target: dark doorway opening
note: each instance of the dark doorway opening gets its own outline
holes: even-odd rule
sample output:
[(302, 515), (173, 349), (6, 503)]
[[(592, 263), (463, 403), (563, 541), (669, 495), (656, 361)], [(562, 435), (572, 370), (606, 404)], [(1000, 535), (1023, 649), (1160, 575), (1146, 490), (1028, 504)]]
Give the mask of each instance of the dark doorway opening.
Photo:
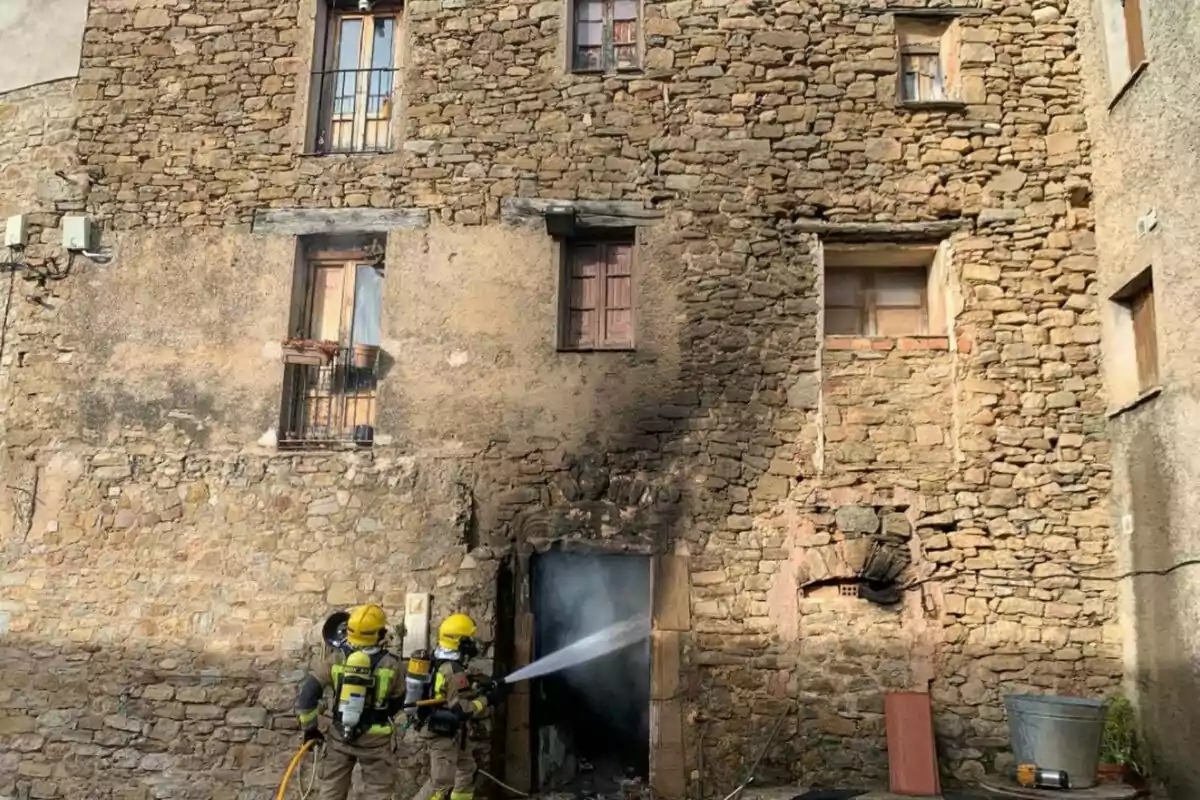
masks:
[[(646, 640), (537, 680), (533, 687), (531, 715), (536, 791), (567, 791), (590, 795), (617, 792), (628, 779), (647, 779), (649, 770), (650, 641)], [(651, 573), (649, 556), (592, 554), (552, 551), (537, 556), (532, 563), (532, 591), (534, 626), (534, 658), (540, 658), (609, 625), (651, 612)]]

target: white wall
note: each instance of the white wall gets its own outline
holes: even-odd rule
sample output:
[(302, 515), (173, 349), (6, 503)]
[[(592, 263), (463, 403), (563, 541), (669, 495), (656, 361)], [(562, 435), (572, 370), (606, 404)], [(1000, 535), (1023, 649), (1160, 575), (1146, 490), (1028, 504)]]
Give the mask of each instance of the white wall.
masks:
[(39, 83), (75, 77), (79, 70), (83, 37), (87, 14), (88, 0), (0, 0), (0, 94)]

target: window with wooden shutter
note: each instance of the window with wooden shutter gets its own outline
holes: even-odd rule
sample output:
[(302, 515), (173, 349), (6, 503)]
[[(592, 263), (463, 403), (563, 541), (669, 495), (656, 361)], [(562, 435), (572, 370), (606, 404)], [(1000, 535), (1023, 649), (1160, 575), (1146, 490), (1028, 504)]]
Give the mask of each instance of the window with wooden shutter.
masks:
[(570, 350), (632, 349), (634, 344), (633, 317), (633, 242), (624, 240), (569, 241), (564, 244), (560, 333), (560, 348)]
[(959, 48), (959, 27), (955, 20), (932, 20), (925, 18), (899, 16), (896, 21), (897, 49), (899, 60), (899, 75), (898, 92), (901, 103), (938, 103), (958, 101), (957, 83)]
[(1130, 70), (1136, 69), (1145, 59), (1145, 47), (1144, 43), (1141, 4), (1141, 0), (1121, 0), (1125, 29), (1126, 45)]
[(1159, 384), (1158, 367), (1158, 360), (1153, 283), (1150, 282), (1130, 299), (1129, 306), (1132, 317), (1139, 389), (1143, 391), (1153, 388)]
[(837, 267), (825, 271), (825, 335), (848, 335), (890, 337), (927, 334), (928, 330), (928, 271), (923, 268), (876, 268)]
[(571, 68), (575, 71), (610, 71), (633, 70), (640, 68), (640, 0), (572, 0), (572, 49)]

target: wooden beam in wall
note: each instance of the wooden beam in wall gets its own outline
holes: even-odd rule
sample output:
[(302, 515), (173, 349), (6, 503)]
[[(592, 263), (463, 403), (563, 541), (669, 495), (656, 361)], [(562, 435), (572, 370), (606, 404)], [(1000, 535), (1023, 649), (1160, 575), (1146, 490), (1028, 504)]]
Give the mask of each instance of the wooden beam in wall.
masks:
[(383, 233), (399, 229), (428, 227), (429, 223), (429, 211), (422, 209), (285, 209), (256, 211), (251, 228), (253, 234), (300, 236), (320, 234), (355, 233)]
[(679, 632), (657, 630), (652, 633), (651, 644), (651, 700), (670, 700), (680, 695), (681, 678), (680, 645), (681, 634)]
[(531, 741), (532, 737), (530, 725), (532, 695), (528, 687), (528, 681), (517, 685), (507, 697), (505, 703), (507, 722), (504, 773), (505, 781), (515, 788), (527, 793), (532, 791), (532, 764)]
[(650, 723), (651, 736), (650, 763), (650, 785), (655, 796), (669, 800), (682, 800), (686, 795), (685, 764), (682, 719), (682, 700), (677, 697), (669, 700), (652, 700)]
[(682, 800), (686, 794), (686, 758), (683, 733), (683, 705), (681, 687), (682, 646), (683, 634), (691, 630), (689, 559), (684, 555), (664, 554), (654, 560), (652, 607), (653, 611), (653, 630), (651, 645), (650, 785), (656, 796), (670, 800)]
[(688, 557), (679, 555), (659, 555), (656, 560), (656, 568), (654, 578), (653, 615), (654, 628), (658, 630), (675, 631), (690, 631), (690, 598)]

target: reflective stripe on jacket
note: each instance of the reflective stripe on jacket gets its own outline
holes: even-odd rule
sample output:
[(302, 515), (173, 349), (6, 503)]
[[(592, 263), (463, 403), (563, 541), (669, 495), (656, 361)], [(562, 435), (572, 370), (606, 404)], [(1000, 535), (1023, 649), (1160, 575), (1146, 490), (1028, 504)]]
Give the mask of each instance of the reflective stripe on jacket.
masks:
[[(326, 689), (333, 689), (345, 668), (345, 654), (340, 651), (333, 651), (316, 660), (300, 685), (296, 705), (297, 716), (303, 730), (317, 727), (320, 703)], [(392, 653), (386, 651), (376, 664), (375, 670), (376, 690), (373, 700), (373, 713), (387, 716), (399, 710), (403, 703), (405, 688), (404, 681), (396, 679), (402, 669), (401, 661)], [(391, 720), (374, 723), (364, 731), (363, 736), (380, 737), (390, 737), (393, 730)], [(332, 726), (328, 734), (340, 740), (340, 732)]]

